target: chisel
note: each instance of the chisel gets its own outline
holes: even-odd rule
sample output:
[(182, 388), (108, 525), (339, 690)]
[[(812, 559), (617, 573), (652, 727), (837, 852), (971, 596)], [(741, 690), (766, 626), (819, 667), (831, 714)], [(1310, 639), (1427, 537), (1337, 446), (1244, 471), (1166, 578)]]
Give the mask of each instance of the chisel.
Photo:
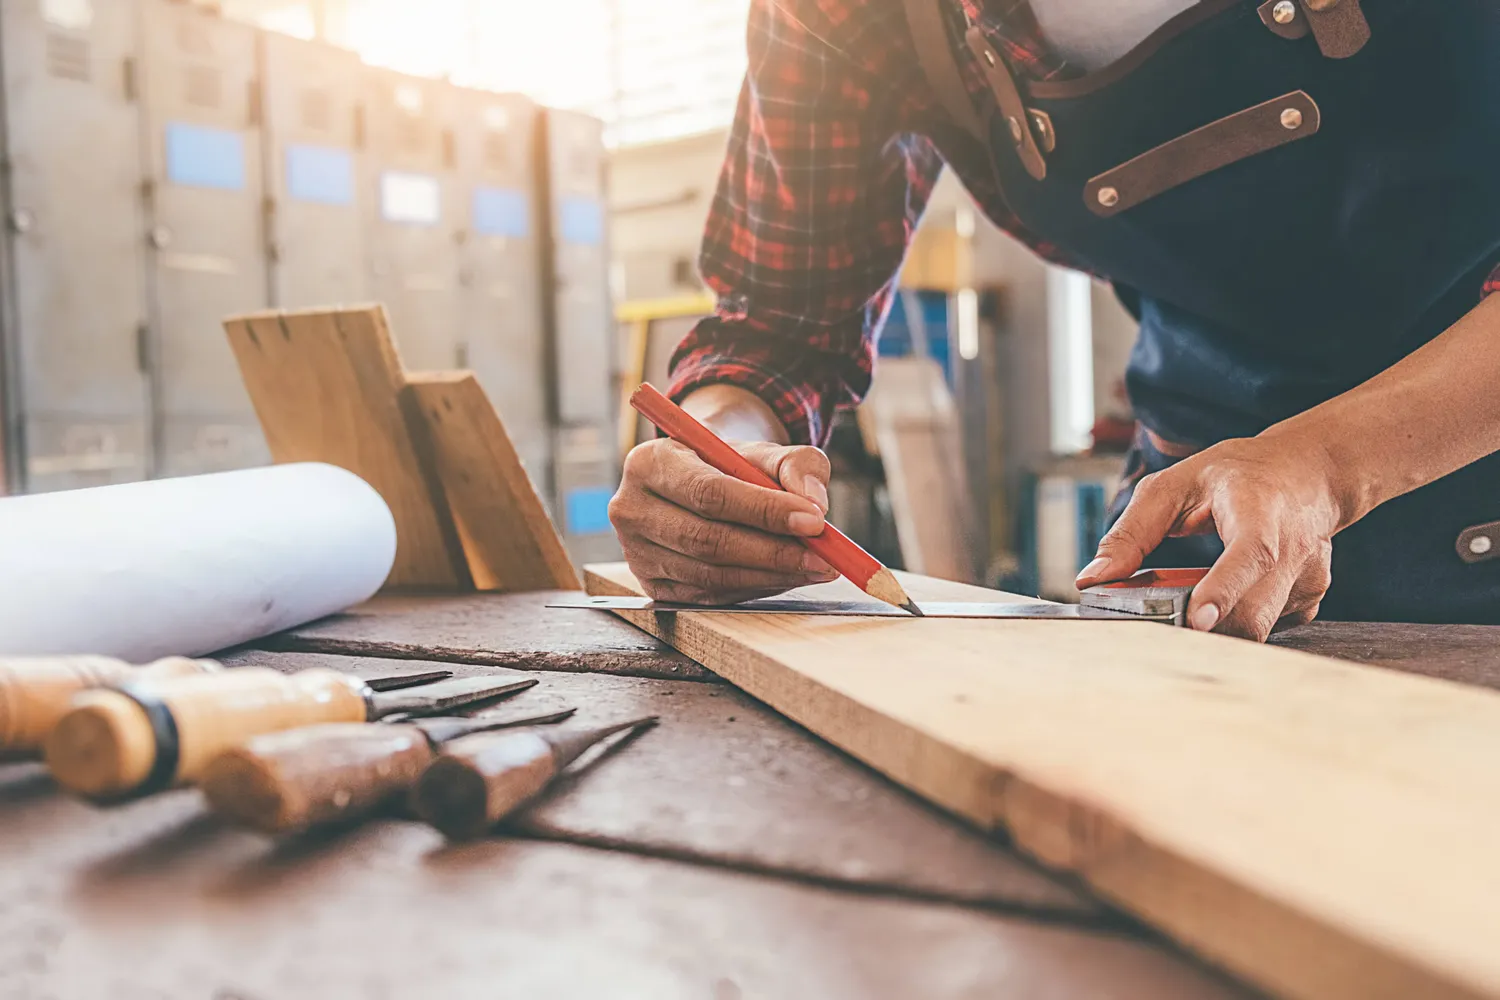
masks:
[(39, 755), (44, 739), (67, 710), (72, 696), (81, 691), (132, 679), (155, 679), (211, 673), (222, 669), (216, 661), (168, 657), (138, 667), (108, 656), (74, 656), (20, 657), (0, 659), (0, 760), (32, 758)]
[(206, 766), (200, 786), (212, 810), (234, 823), (273, 835), (298, 832), (317, 826), (361, 818), (386, 807), (410, 789), (446, 742), (476, 733), (505, 728), (552, 724), (569, 718), (574, 708), (541, 715), (517, 718), (427, 718), (408, 723), (329, 723), (258, 736), (217, 756)]
[(551, 733), (532, 730), (515, 733), (473, 736), (448, 745), (422, 775), (413, 790), (412, 807), (419, 817), (452, 839), (471, 839), (482, 835), (510, 813), (541, 792), (567, 766), (594, 745), (615, 733), (640, 731), (657, 724), (656, 715), (600, 728), (573, 732)]
[(367, 722), (396, 715), (417, 716), (450, 713), (457, 708), (492, 701), (535, 685), (535, 678), (478, 677), (450, 679), (402, 691), (376, 691), (376, 684), (334, 670), (315, 669), (287, 675), (266, 667), (242, 667), (212, 675), (128, 683), (80, 692), (44, 742), (45, 759), (53, 776), (64, 788), (91, 799), (113, 800), (198, 781), (206, 764), (220, 753), (257, 735), (326, 722)]

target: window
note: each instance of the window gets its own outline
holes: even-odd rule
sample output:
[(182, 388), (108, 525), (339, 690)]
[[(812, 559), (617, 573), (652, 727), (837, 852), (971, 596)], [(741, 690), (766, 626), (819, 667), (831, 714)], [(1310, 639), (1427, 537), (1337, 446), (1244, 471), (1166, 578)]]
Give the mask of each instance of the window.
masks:
[(587, 111), (604, 119), (610, 144), (635, 144), (669, 139), (728, 127), (745, 67), (744, 36), (749, 0), (422, 0), (227, 0), (224, 13), (302, 37), (320, 36), (357, 50), (367, 62), (423, 76), (444, 76), (463, 86), (525, 93), (544, 104)]

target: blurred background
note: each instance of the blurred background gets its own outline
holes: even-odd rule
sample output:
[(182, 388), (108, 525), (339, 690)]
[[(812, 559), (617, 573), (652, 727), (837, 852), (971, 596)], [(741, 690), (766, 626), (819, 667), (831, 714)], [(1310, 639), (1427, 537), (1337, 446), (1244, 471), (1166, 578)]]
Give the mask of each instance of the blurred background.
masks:
[[(383, 301), (408, 369), (473, 368), (496, 405), (577, 560), (617, 555), (605, 512), (623, 453), (645, 433), (621, 401), (640, 379), (664, 383), (671, 346), (711, 305), (695, 272), (696, 252), (744, 65), (745, 0), (232, 0), (203, 4), (162, 0), (4, 0), (0, 5), (0, 119), (5, 237), (0, 243), (0, 439), (6, 492), (39, 492), (264, 464), (269, 456), (221, 328), (223, 316), (259, 309)], [(835, 428), (833, 520), (890, 565), (1064, 599), (1097, 540), (1131, 426), (1121, 378), (1135, 329), (1106, 286), (1042, 263), (982, 219), (958, 185), (945, 176), (900, 277), (872, 398)]]

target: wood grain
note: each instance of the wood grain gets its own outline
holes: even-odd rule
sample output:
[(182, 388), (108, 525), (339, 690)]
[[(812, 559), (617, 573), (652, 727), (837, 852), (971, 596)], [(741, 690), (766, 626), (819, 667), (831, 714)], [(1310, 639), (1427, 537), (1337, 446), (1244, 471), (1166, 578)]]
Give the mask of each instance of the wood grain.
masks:
[[(607, 849), (672, 857), (876, 894), (895, 894), (1099, 927), (1125, 923), (1075, 886), (1046, 874), (995, 839), (954, 820), (729, 685), (649, 678), (544, 671), (532, 674), (540, 683), (495, 712), (527, 715), (577, 707), (573, 723), (586, 728), (655, 713), (663, 720), (649, 735), (576, 778), (564, 776), (541, 800), (509, 820), (505, 827), (530, 837), (586, 843)], [(498, 668), (319, 654), (245, 651), (226, 657), (226, 663), (255, 663), (290, 672), (322, 667), (376, 676), (448, 665), (461, 676), (493, 675)], [(605, 613), (594, 613), (622, 628), (637, 631)]]
[(370, 484), (390, 506), (397, 528), (397, 553), (387, 587), (466, 589), (472, 584), (467, 564), (425, 444), (419, 438), (421, 422), (408, 413), (403, 398), (406, 378), (381, 305), (345, 309), (258, 313), (226, 319), (224, 326), (275, 462), (322, 461), (350, 470)]
[[(1275, 994), (1300, 998), (1499, 997), (1500, 864), (1492, 846), (1500, 792), (1500, 694), (1179, 629), (1096, 622), (850, 619), (626, 612), (622, 616), (665, 639), (753, 695), (913, 790), (989, 830), (1007, 829), (1018, 845), (1048, 864), (1075, 873), (1099, 892), (1191, 948)], [(627, 568), (617, 564), (587, 569), (591, 593), (639, 593)], [(918, 599), (939, 599), (923, 578), (905, 578)]]
[[(45, 792), (8, 807), (0, 826), (0, 959), (0, 996), (22, 1000), (135, 996), (172, 1000), (230, 997), (317, 1000), (322, 998), (641, 997), (656, 1000), (986, 1000), (1002, 996), (1038, 1000), (1248, 1000), (1240, 991), (1153, 942), (957, 907), (847, 891), (580, 846), (498, 838), (454, 849), (424, 824), (382, 821), (336, 835), (282, 844), (215, 824), (193, 792), (157, 796), (105, 815), (82, 804)], [(26, 781), (0, 770), (0, 800), (9, 781)]]
[(712, 674), (668, 645), (607, 614), (592, 611), (547, 609), (548, 600), (569, 592), (542, 591), (516, 594), (476, 593), (452, 595), (421, 594), (383, 595), (340, 614), (258, 641), (259, 647), (276, 650), (396, 658), (434, 659), (469, 664), (575, 672), (593, 672), (670, 678), (715, 679)]
[(425, 425), (427, 443), (477, 589), (488, 591), (524, 591), (579, 588), (579, 578), (496, 410), (471, 371), (411, 374), (407, 378), (408, 391)]

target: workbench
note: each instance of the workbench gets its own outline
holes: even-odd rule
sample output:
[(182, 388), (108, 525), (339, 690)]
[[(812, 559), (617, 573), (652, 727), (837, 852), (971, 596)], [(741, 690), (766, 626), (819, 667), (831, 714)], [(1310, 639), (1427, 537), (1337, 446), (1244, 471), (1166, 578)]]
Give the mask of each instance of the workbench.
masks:
[[(542, 681), (511, 704), (529, 711), (575, 704), (585, 724), (659, 713), (662, 725), (592, 763), (485, 842), (451, 846), (425, 825), (394, 819), (279, 842), (224, 827), (204, 813), (197, 791), (181, 790), (109, 809), (61, 797), (37, 764), (0, 764), (0, 998), (243, 1000), (435, 997), (820, 998), (1225, 998), (1251, 995), (1086, 893), (931, 807), (639, 631), (602, 612), (545, 609), (547, 594), (389, 597), (224, 655), (227, 663), (262, 663), (289, 671), (327, 665), (369, 676), (448, 667), (460, 675), (524, 670)], [(1318, 623), (1273, 638), (1278, 645), (1500, 689), (1500, 628)]]

